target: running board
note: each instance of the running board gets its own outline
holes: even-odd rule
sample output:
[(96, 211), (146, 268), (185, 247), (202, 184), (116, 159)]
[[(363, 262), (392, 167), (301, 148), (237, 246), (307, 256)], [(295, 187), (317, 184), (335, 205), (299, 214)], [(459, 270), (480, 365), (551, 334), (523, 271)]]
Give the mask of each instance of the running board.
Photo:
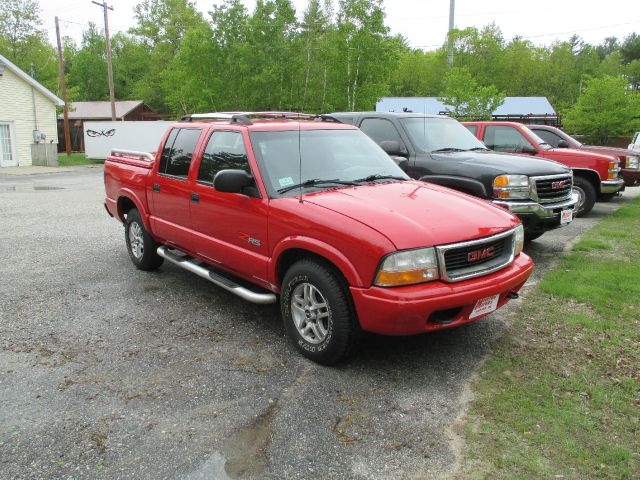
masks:
[(199, 276), (228, 291), (250, 302), (258, 304), (271, 304), (276, 302), (276, 296), (272, 293), (259, 293), (237, 284), (232, 280), (220, 274), (213, 271), (197, 260), (189, 256), (178, 250), (169, 250), (166, 246), (162, 246), (157, 249), (158, 255), (174, 264)]

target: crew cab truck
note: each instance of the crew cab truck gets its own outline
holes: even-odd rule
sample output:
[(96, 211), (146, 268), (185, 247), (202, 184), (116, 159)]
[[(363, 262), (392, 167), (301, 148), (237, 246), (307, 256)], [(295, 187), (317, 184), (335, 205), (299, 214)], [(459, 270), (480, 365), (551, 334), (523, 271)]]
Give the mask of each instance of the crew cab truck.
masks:
[(124, 224), (124, 238), (132, 263), (141, 270), (156, 270), (166, 259), (251, 302), (265, 304), (279, 301), (286, 331), (299, 351), (317, 363), (332, 364), (344, 358), (351, 350), (361, 330), (388, 335), (408, 335), (457, 326), (481, 318), (514, 298), (533, 270), (532, 260), (522, 252), (524, 238), (522, 225), (513, 214), (477, 199), (439, 186), (409, 179), (387, 154), (357, 128), (327, 121), (303, 120), (296, 114), (195, 114), (169, 127), (155, 156), (138, 152), (116, 151), (105, 162), (106, 210)]
[[(528, 125), (530, 130), (554, 148), (568, 148), (602, 154), (618, 158), (621, 170), (620, 173), (625, 183), (625, 187), (630, 187), (640, 185), (640, 154), (631, 150), (613, 147), (587, 145), (580, 142), (557, 127), (546, 125)], [(604, 194), (599, 197), (600, 200), (608, 200), (619, 194), (615, 193)]]
[(546, 160), (490, 151), (457, 121), (448, 116), (411, 113), (356, 112), (330, 113), (331, 118), (357, 126), (390, 154), (410, 177), (448, 187), (492, 202), (515, 213), (522, 221), (525, 231), (525, 239), (529, 241), (541, 236), (545, 231), (569, 224), (573, 218), (573, 210), (579, 198), (572, 191), (572, 175), (570, 169), (557, 163)]
[(574, 177), (573, 187), (579, 196), (576, 208), (577, 217), (588, 214), (592, 209), (598, 196), (603, 196), (616, 194), (624, 189), (624, 179), (619, 176), (620, 169), (618, 159), (609, 155), (566, 148), (554, 148), (537, 135), (527, 126), (514, 122), (462, 122), (468, 129), (489, 148), (495, 151), (523, 154), (556, 161), (572, 169)]

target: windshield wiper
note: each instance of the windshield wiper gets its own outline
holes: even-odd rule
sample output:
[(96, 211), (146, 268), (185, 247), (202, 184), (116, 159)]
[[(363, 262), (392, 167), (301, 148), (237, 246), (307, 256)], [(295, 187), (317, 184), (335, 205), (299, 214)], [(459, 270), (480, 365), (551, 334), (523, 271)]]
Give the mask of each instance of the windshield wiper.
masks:
[(361, 183), (365, 183), (372, 182), (378, 180), (387, 180), (385, 179), (394, 180), (408, 180), (404, 177), (393, 175), (374, 174), (363, 178), (353, 180), (353, 182)]
[(442, 148), (431, 151), (431, 153), (450, 152), (463, 152), (466, 150), (462, 149), (450, 147), (446, 147), (448, 148)]
[(281, 194), (296, 189), (307, 187), (327, 185), (334, 185), (332, 184), (351, 186), (358, 185), (353, 181), (342, 181), (338, 179), (310, 179), (298, 184), (287, 186), (276, 191)]
[(476, 147), (472, 148), (465, 151), (489, 151), (489, 149), (485, 147)]

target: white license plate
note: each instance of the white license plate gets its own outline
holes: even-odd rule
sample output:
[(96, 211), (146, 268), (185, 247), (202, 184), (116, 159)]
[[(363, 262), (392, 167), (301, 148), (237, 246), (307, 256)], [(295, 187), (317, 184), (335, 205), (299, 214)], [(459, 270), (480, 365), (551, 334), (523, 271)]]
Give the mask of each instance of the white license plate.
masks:
[(561, 213), (560, 224), (563, 225), (570, 223), (573, 219), (573, 210), (568, 209), (566, 210), (562, 210)]
[(497, 294), (492, 296), (481, 299), (477, 301), (475, 306), (469, 317), (471, 319), (475, 318), (479, 316), (488, 314), (496, 310), (500, 295)]

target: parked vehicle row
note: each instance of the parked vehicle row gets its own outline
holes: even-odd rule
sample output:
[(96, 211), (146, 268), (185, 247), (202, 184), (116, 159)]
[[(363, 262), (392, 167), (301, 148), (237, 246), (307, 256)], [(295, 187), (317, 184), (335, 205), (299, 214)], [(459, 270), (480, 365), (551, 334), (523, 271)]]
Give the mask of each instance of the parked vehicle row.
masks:
[[(105, 209), (124, 224), (126, 246), (133, 265), (142, 270), (155, 270), (166, 261), (187, 270), (244, 299), (261, 305), (279, 301), (286, 332), (300, 352), (317, 363), (334, 364), (349, 355), (362, 331), (390, 335), (409, 335), (458, 326), (486, 316), (516, 297), (533, 270), (533, 261), (522, 251), (525, 239), (532, 240), (547, 230), (569, 224), (581, 199), (573, 180), (580, 178), (577, 167), (538, 158), (491, 151), (457, 121), (447, 117), (410, 114), (339, 113), (325, 116), (303, 115), (284, 112), (191, 114), (169, 128), (155, 154), (115, 150), (105, 163)], [(598, 192), (617, 179), (617, 160), (588, 152), (594, 162), (607, 161)], [(477, 124), (477, 134), (484, 138), (485, 126)]]

